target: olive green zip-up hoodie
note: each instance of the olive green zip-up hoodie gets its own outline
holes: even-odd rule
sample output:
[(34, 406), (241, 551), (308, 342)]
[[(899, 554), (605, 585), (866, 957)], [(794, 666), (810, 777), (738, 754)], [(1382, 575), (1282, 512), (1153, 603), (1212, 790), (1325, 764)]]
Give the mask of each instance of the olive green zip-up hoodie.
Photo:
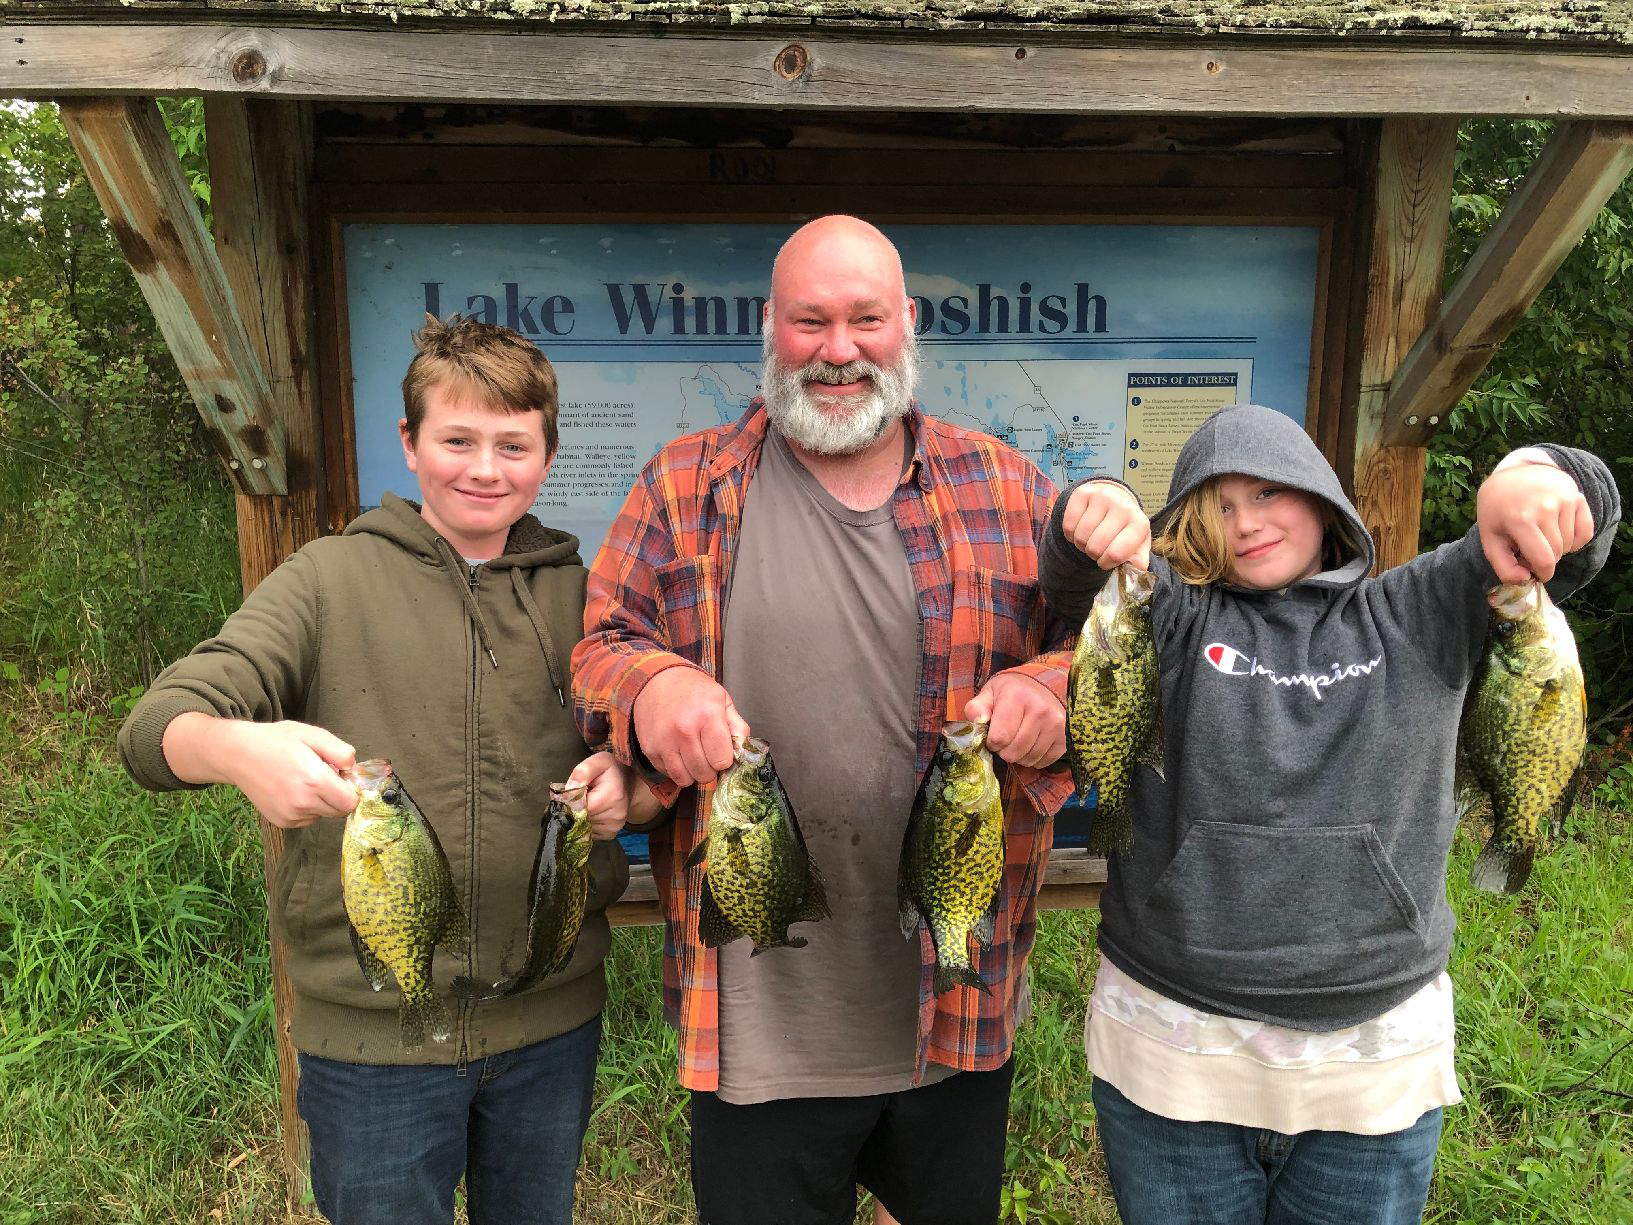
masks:
[[(169, 720), (189, 711), (261, 722), (293, 719), (322, 726), (354, 745), (359, 758), (386, 757), (439, 837), (473, 931), (469, 958), (436, 950), (435, 988), (445, 999), (457, 974), (496, 982), (525, 961), (529, 883), (550, 781), (561, 781), (587, 755), (568, 701), (567, 659), (581, 632), (585, 579), (575, 538), (525, 516), (512, 527), (503, 556), (472, 568), (423, 520), (415, 505), (387, 493), (383, 505), (360, 516), (342, 534), (306, 545), (261, 583), (218, 634), (163, 672), (123, 725), (118, 740), (127, 770), (152, 790), (183, 788), (163, 758), (162, 737)], [(591, 1020), (606, 999), (602, 963), (611, 941), (603, 908), (624, 890), (629, 870), (617, 843), (596, 843), (591, 858), (594, 886), (578, 947), (567, 969), (517, 996), (475, 1004), (453, 1001), (454, 1032), (408, 1056), (401, 1051), (395, 983), (377, 994), (367, 985), (351, 945), (340, 885), (341, 820), (288, 830), (270, 896), (271, 921), (289, 951), (289, 974), (296, 996), (291, 1035), (298, 1050), (328, 1058), (370, 1064), (456, 1063), (551, 1038)]]

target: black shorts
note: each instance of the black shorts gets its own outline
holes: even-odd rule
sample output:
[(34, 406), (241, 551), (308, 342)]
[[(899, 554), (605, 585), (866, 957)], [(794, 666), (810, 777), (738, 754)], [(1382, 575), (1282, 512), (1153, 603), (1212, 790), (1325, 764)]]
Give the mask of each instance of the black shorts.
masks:
[(998, 1216), (1013, 1062), (989, 1072), (960, 1072), (934, 1084), (891, 1094), (843, 1098), (796, 1098), (751, 1105), (729, 1105), (710, 1092), (694, 1092), (691, 1099), (692, 1181), (700, 1225), (853, 1225), (859, 1184), (867, 1188), (904, 1225), (994, 1225)]

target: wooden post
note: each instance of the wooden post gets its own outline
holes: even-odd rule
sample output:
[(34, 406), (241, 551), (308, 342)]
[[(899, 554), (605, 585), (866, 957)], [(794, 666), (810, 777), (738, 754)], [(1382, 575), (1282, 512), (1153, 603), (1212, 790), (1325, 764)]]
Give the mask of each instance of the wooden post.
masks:
[(1384, 119), (1374, 175), (1366, 302), (1357, 380), (1354, 490), (1358, 509), (1377, 546), (1379, 571), (1404, 562), (1417, 554), (1425, 455), (1423, 446), (1383, 446), (1384, 406), (1393, 375), (1439, 301), (1445, 246), (1448, 235), (1457, 121), (1439, 118)]
[[(313, 152), (310, 109), (304, 103), (212, 96), (204, 101), (216, 249), (250, 342), (267, 375), (274, 415), (282, 425), (287, 447), (288, 492), (284, 497), (242, 493), (236, 499), (243, 590), (246, 595), (290, 554), (322, 534), (325, 496), (320, 415), (313, 369), (315, 324), (307, 188)], [(276, 1043), (280, 1077), (284, 1172), (291, 1206), (304, 1200), (308, 1181), (309, 1136), (295, 1106), (299, 1064), (288, 1031), (293, 999), (282, 942), (273, 937), (271, 951)], [(260, 824), (268, 889), (283, 849), (282, 831), (262, 820)]]
[(1461, 272), (1435, 316), (1395, 373), (1384, 405), (1383, 443), (1421, 446), (1484, 369), (1500, 343), (1517, 324), (1633, 166), (1633, 122), (1570, 122), (1560, 123), (1497, 220)]
[(267, 377), (238, 316), (233, 297), (154, 99), (88, 97), (61, 101), (62, 121), (215, 446), (240, 491), (279, 494), (286, 490), (286, 454), (281, 422), (273, 415)]

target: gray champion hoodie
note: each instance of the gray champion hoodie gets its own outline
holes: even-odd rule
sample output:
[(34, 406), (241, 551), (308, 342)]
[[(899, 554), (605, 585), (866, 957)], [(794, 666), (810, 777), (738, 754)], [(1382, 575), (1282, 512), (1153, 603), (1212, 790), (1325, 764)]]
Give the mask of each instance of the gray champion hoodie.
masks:
[[(1446, 863), (1455, 827), (1452, 759), (1463, 697), (1484, 646), (1488, 589), (1497, 581), (1482, 553), (1477, 530), (1372, 579), (1373, 543), (1327, 462), (1300, 426), (1275, 410), (1240, 404), (1215, 413), (1182, 448), (1158, 526), (1190, 491), (1212, 476), (1237, 472), (1309, 491), (1338, 507), (1348, 528), (1350, 555), (1337, 567), (1273, 592), (1183, 583), (1161, 557), (1151, 561), (1158, 583), (1152, 609), (1166, 729), (1166, 780), (1141, 767), (1132, 790), (1135, 849), (1111, 859), (1099, 935), (1101, 953), (1130, 976), (1164, 995), (1201, 1010), (1308, 1030), (1340, 1029), (1380, 1015), (1438, 976), (1446, 966), (1455, 922), (1445, 898)], [(1590, 580), (1606, 559), (1620, 514), (1619, 496), (1607, 466), (1587, 452), (1549, 445), (1543, 449), (1583, 488), (1597, 528), (1591, 544), (1563, 560), (1548, 588), (1556, 601)], [(1067, 540), (1060, 524), (1069, 490), (1060, 496), (1040, 554), (1041, 590), (1057, 613), (1080, 624), (1106, 575)]]

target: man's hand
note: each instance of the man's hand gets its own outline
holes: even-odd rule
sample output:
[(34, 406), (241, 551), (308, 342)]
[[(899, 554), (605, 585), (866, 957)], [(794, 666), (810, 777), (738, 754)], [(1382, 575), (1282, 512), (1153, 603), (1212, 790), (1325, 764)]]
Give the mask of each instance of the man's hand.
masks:
[(1148, 569), (1152, 534), (1149, 520), (1133, 493), (1123, 485), (1108, 480), (1091, 480), (1079, 486), (1069, 496), (1063, 515), (1063, 529), (1068, 539), (1103, 569), (1110, 570), (1125, 562), (1133, 562), (1140, 570)]
[(638, 747), (655, 768), (679, 786), (710, 783), (734, 761), (734, 741), (748, 738), (749, 730), (724, 687), (693, 666), (673, 666), (659, 673), (647, 683), (635, 700), (632, 715)]
[(1501, 583), (1522, 583), (1534, 577), (1545, 582), (1553, 577), (1558, 560), (1591, 542), (1595, 530), (1590, 508), (1574, 480), (1545, 457), (1547, 453), (1528, 449), (1507, 457), (1481, 485), (1477, 494), (1477, 521), (1484, 553)]
[(1004, 761), (1022, 766), (1045, 768), (1061, 758), (1065, 751), (1065, 710), (1060, 700), (1038, 680), (1013, 671), (1006, 671), (995, 674), (980, 691), (966, 703), (963, 713), (966, 720), (989, 722), (986, 745)]
[(238, 787), (268, 822), (281, 828), (301, 828), (326, 817), (344, 817), (356, 806), (358, 792), (338, 772), (356, 765), (355, 749), (321, 727), (293, 721), (262, 724), (190, 712), (178, 716), (166, 726), (161, 747), (173, 772), (184, 781), (199, 783), (223, 782)]
[(633, 772), (620, 764), (610, 753), (603, 751), (595, 754), (579, 763), (568, 777), (567, 782), (586, 785), (587, 789), (585, 800), (592, 838), (605, 841), (616, 837), (628, 820), (632, 786), (642, 786), (633, 776)]

